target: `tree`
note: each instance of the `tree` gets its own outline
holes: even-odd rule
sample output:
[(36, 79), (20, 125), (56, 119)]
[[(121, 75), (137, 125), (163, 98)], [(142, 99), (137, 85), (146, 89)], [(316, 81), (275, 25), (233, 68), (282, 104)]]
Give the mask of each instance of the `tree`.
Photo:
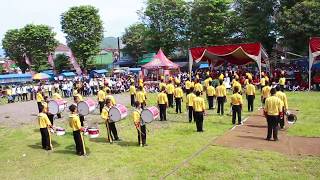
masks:
[(308, 41), (310, 37), (315, 36), (320, 36), (320, 11), (319, 6), (320, 8), (320, 2), (315, 0), (307, 0), (302, 2), (297, 3), (290, 8), (284, 8), (284, 10), (278, 14), (277, 23), (279, 29), (280, 35), (283, 35), (283, 40), (284, 46), (288, 47), (292, 51), (296, 53), (301, 53), (307, 56), (308, 50)]
[(70, 47), (73, 53), (82, 69), (85, 69), (90, 58), (90, 57), (98, 54), (100, 50), (100, 44), (102, 40), (103, 36), (103, 25), (99, 15), (97, 9), (92, 6), (80, 6), (76, 7), (72, 7), (66, 12), (61, 15), (61, 19), (62, 31), (68, 35), (66, 37), (68, 46)]
[(4, 39), (3, 37), (2, 43), (6, 56), (8, 57), (12, 60), (16, 62), (16, 63), (23, 73), (27, 70), (28, 66), (25, 61), (24, 57), (23, 56), (25, 52), (25, 48), (23, 43), (22, 34), (21, 36), (22, 33), (20, 29), (11, 29), (13, 30), (8, 30), (5, 34)]
[(63, 54), (59, 54), (55, 57), (54, 61), (54, 65), (57, 72), (60, 73), (64, 70), (72, 68), (71, 67), (71, 63), (70, 65), (69, 57)]
[(21, 30), (22, 32), (22, 36), (23, 44), (25, 48), (25, 52), (28, 57), (30, 60), (32, 69), (33, 69), (38, 72), (42, 70), (48, 69), (49, 66), (48, 61), (48, 55), (49, 53), (54, 51), (58, 44), (58, 41), (54, 38), (56, 34), (52, 30), (49, 26), (45, 25), (38, 25), (28, 24)]
[(229, 12), (230, 0), (214, 0), (216, 1), (208, 0), (196, 0), (192, 3), (191, 16), (190, 27), (192, 46), (214, 45), (218, 44), (222, 44), (226, 43), (227, 39), (230, 35), (228, 28), (228, 23), (230, 22), (231, 12)]
[(122, 40), (125, 45), (126, 45), (123, 50), (123, 51), (131, 56), (136, 60), (143, 55), (144, 52), (147, 52), (146, 42), (148, 41), (147, 33), (148, 29), (144, 24), (138, 23), (139, 24), (134, 24), (125, 29), (125, 33), (122, 37)]
[(146, 3), (146, 7), (142, 14), (140, 15), (143, 22), (149, 29), (146, 34), (146, 37), (150, 38), (150, 40), (146, 46), (152, 51), (158, 51), (160, 47), (168, 54), (172, 53), (177, 47), (181, 47), (185, 46), (188, 38), (187, 27), (189, 13), (188, 9), (189, 9), (188, 3), (183, 0), (148, 0)]

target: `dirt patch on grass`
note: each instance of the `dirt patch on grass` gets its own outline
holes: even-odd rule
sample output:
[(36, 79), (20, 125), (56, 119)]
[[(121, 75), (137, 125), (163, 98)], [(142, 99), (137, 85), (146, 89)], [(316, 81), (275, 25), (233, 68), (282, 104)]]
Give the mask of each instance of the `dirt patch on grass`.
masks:
[(266, 120), (261, 111), (249, 117), (245, 123), (241, 126), (237, 126), (233, 129), (215, 140), (214, 144), (219, 145), (230, 147), (250, 149), (259, 150), (265, 150), (274, 151), (285, 154), (290, 155), (307, 155), (320, 156), (320, 138), (313, 138), (301, 137), (289, 136), (287, 133), (287, 129), (295, 125), (286, 124), (286, 129), (279, 131), (278, 135), (279, 141), (267, 141), (265, 140), (267, 133), (267, 124)]

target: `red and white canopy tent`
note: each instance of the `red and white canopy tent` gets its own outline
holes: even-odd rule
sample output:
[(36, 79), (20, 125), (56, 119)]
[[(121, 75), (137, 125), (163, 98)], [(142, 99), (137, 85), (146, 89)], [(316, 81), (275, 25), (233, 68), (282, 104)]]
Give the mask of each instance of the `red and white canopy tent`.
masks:
[(152, 71), (157, 71), (157, 74), (160, 75), (164, 75), (164, 71), (169, 70), (180, 70), (180, 66), (179, 65), (174, 63), (167, 58), (164, 54), (162, 50), (160, 49), (156, 55), (154, 56), (152, 61), (146, 64), (141, 67), (143, 76), (144, 76), (145, 72), (145, 70)]
[(191, 71), (193, 61), (199, 62), (200, 61), (207, 61), (214, 66), (218, 66), (226, 62), (233, 64), (239, 65), (243, 65), (255, 62), (259, 66), (260, 75), (261, 77), (261, 67), (263, 63), (269, 67), (268, 56), (261, 43), (250, 43), (246, 44), (237, 44), (225, 45), (205, 47), (197, 47), (189, 49), (189, 61), (190, 73)]
[(309, 91), (311, 87), (311, 71), (312, 65), (318, 62), (320, 62), (320, 37), (311, 37), (309, 43)]

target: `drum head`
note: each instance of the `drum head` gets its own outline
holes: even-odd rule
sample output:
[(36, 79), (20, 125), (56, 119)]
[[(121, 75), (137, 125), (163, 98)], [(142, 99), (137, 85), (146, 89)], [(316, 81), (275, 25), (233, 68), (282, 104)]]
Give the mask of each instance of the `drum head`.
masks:
[(154, 119), (153, 114), (150, 110), (146, 109), (145, 109), (141, 112), (141, 116), (142, 120), (146, 123), (149, 123), (153, 121)]
[(55, 101), (49, 101), (48, 104), (48, 112), (51, 114), (55, 114), (59, 113), (59, 106), (57, 102)]
[(84, 102), (82, 102), (84, 101), (80, 102), (77, 104), (78, 112), (80, 115), (85, 116), (89, 114), (89, 109), (88, 105)]
[(121, 115), (120, 111), (116, 108), (111, 108), (109, 111), (110, 119), (111, 121), (116, 122), (120, 121), (121, 119)]

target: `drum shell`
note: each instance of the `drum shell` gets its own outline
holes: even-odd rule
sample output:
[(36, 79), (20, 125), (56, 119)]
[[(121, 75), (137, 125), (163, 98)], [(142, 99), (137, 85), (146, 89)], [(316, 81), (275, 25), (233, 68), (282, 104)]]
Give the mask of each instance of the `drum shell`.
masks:
[(157, 108), (154, 106), (147, 108), (143, 110), (142, 109), (141, 116), (142, 120), (146, 123), (149, 123), (155, 120), (159, 117), (160, 113), (158, 109), (159, 108)]
[(54, 115), (59, 113), (63, 112), (66, 106), (66, 101), (64, 100), (52, 100), (48, 102), (48, 111), (49, 113)]
[(89, 138), (97, 138), (99, 135), (99, 129), (95, 128), (88, 128), (88, 131), (87, 129), (89, 136)]
[(117, 122), (123, 119), (128, 115), (128, 111), (126, 107), (125, 106), (120, 104), (116, 104), (116, 105), (112, 107), (109, 111), (110, 121), (113, 122)]
[(91, 113), (95, 110), (96, 106), (96, 102), (95, 101), (91, 99), (87, 99), (87, 100), (79, 102), (77, 105), (78, 109), (78, 113), (83, 116), (87, 115)]

